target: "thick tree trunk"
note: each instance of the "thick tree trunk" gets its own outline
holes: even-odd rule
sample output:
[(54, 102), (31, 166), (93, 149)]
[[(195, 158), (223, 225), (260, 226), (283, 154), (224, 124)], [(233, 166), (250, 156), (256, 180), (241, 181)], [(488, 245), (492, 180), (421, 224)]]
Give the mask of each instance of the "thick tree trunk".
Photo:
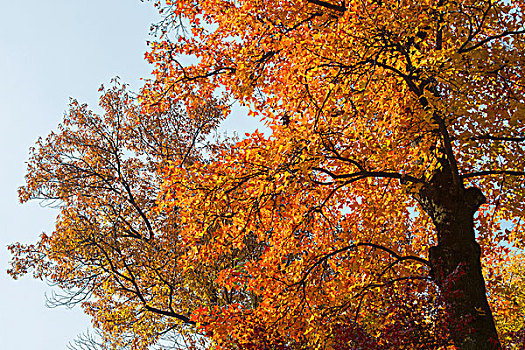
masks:
[(450, 174), (450, 170), (446, 168), (436, 173), (429, 184), (424, 187), (416, 197), (423, 208), (431, 217), (437, 230), (437, 246), (430, 248), (429, 255), (432, 277), (441, 290), (448, 307), (450, 319), (450, 332), (456, 348), (463, 350), (501, 349), (491, 310), (487, 301), (485, 285), (481, 267), (481, 252), (479, 244), (475, 241), (474, 222), (473, 217), (479, 206), (485, 202), (485, 197), (478, 188), (454, 188)]

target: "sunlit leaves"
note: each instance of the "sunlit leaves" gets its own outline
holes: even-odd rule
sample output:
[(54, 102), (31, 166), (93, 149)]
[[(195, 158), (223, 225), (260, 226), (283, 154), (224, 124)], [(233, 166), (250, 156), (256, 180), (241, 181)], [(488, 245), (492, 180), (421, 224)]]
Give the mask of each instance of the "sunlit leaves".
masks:
[[(83, 288), (93, 296), (84, 305), (113, 345), (133, 339), (128, 347), (139, 348), (155, 343), (161, 332), (174, 328), (203, 335), (209, 349), (430, 349), (447, 348), (457, 327), (467, 328), (468, 317), (455, 317), (450, 311), (451, 298), (430, 267), (428, 248), (442, 244), (436, 224), (441, 213), (429, 204), (430, 193), (438, 193), (440, 199), (466, 197), (468, 187), (478, 187), (489, 200), (474, 217), (488, 293), (503, 344), (520, 347), (523, 330), (522, 259), (525, 237), (523, 229), (525, 157), (523, 1), (349, 1), (343, 4), (316, 0), (218, 1), (180, 0), (157, 4), (165, 16), (159, 37), (145, 57), (154, 67), (155, 80), (147, 82), (137, 103), (119, 86), (103, 92), (101, 103), (105, 113), (99, 117), (74, 101), (59, 131), (40, 141), (32, 151), (26, 185), (19, 190), (22, 201), (37, 198), (56, 200), (61, 210), (55, 231), (33, 246), (15, 245), (14, 276), (34, 268), (37, 277), (48, 277), (66, 289)], [(269, 128), (267, 133), (257, 131), (239, 139), (212, 141), (210, 134), (229, 113), (232, 102), (244, 105)], [(463, 277), (457, 266), (444, 279), (453, 284)]]
[[(250, 328), (258, 331), (251, 338), (260, 337), (261, 327), (251, 326), (253, 314), (264, 312), (257, 318), (282, 329), (286, 337), (316, 347), (323, 343), (310, 324), (330, 310), (340, 314), (356, 312), (355, 302), (371, 286), (401, 278), (428, 275), (423, 263), (395, 262), (395, 255), (425, 258), (429, 247), (437, 243), (431, 221), (411, 198), (421, 192), (444, 167), (457, 174), (456, 182), (480, 187), (498, 212), (491, 225), (503, 220), (520, 220), (523, 208), (523, 110), (522, 2), (411, 2), (351, 1), (343, 5), (320, 1), (202, 2), (195, 6), (180, 0), (172, 14), (191, 25), (197, 17), (206, 21), (189, 37), (179, 30), (175, 40), (155, 44), (150, 53), (151, 62), (157, 64), (157, 81), (146, 86), (145, 93), (153, 102), (164, 92), (184, 99), (188, 90), (223, 94), (246, 105), (271, 128), (271, 136), (255, 134), (212, 157), (212, 161), (189, 168), (173, 168), (167, 173), (165, 206), (175, 208), (186, 220), (188, 238), (194, 242), (211, 239), (211, 244), (202, 244), (191, 259), (215, 259), (223, 252), (245, 249), (247, 236), (261, 245), (262, 252), (219, 274), (218, 282), (228, 289), (251, 290), (263, 301), (265, 308), (247, 302), (239, 329), (216, 330), (215, 338), (225, 340), (220, 334), (235, 334), (234, 338), (246, 338)], [(505, 252), (498, 249), (502, 244), (519, 245), (521, 233), (515, 230), (497, 237), (478, 232), (488, 260), (491, 253), (505, 265)], [(183, 65), (177, 62), (177, 55), (196, 55), (196, 64)], [(380, 323), (372, 317), (363, 322), (371, 334)], [(373, 243), (385, 249), (352, 246), (361, 243)], [(488, 225), (485, 231), (496, 236), (497, 227)], [(278, 338), (271, 329), (266, 329), (269, 338)], [(167, 60), (165, 52), (176, 54)]]

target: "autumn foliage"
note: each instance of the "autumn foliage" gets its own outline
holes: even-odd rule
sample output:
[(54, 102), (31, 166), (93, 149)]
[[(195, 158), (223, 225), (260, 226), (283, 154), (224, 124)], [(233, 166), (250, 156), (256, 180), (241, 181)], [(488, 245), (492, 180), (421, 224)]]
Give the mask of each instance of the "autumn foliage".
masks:
[[(73, 101), (61, 127), (32, 149), (26, 184), (20, 190), (20, 200), (39, 199), (55, 201), (60, 211), (55, 231), (33, 245), (13, 245), (12, 274), (16, 277), (32, 269), (37, 277), (49, 279), (65, 290), (64, 303), (80, 302), (93, 319), (107, 347), (141, 349), (163, 343), (170, 333), (173, 348), (243, 349), (519, 349), (525, 345), (524, 231), (525, 193), (525, 1), (365, 1), (330, 2), (321, 0), (212, 1), (182, 0), (156, 4), (165, 17), (146, 57), (154, 66), (155, 80), (146, 84), (137, 100), (116, 82), (101, 95), (102, 116)], [(249, 115), (260, 119), (265, 127), (238, 139), (213, 135), (233, 103), (243, 106)]]

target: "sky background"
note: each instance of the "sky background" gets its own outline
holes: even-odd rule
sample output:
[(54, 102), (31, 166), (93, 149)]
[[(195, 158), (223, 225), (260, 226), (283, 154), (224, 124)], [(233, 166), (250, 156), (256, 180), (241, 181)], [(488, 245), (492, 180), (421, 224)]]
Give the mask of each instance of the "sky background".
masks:
[[(145, 61), (146, 41), (153, 39), (149, 35), (149, 25), (160, 19), (151, 2), (136, 0), (34, 0), (15, 1), (0, 0), (0, 158), (0, 350), (30, 349), (41, 350), (55, 350), (66, 349), (69, 342), (89, 328), (90, 320), (80, 309), (47, 308), (45, 295), (51, 295), (52, 288), (45, 283), (26, 276), (16, 281), (6, 274), (10, 257), (6, 246), (12, 242), (34, 243), (42, 232), (52, 232), (57, 211), (40, 207), (37, 202), (20, 205), (17, 198), (17, 188), (23, 184), (28, 150), (39, 137), (44, 137), (57, 126), (68, 107), (70, 96), (97, 109), (98, 89), (102, 83), (108, 84), (112, 77), (118, 76), (136, 92), (141, 86), (140, 78), (148, 76), (151, 68)], [(242, 132), (256, 129), (253, 121), (242, 120), (237, 112), (237, 118), (230, 119), (225, 128)]]

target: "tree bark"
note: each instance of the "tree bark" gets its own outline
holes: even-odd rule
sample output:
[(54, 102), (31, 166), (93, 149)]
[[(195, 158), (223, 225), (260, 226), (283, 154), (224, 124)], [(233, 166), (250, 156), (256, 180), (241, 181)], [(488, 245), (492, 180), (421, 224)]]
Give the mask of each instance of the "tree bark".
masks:
[(423, 187), (415, 197), (432, 219), (437, 231), (437, 246), (431, 247), (429, 251), (429, 260), (433, 279), (440, 289), (447, 304), (451, 337), (457, 349), (466, 350), (486, 350), (501, 349), (492, 313), (487, 300), (485, 282), (482, 274), (481, 261), (481, 249), (475, 239), (474, 224), (474, 214), (486, 200), (480, 189), (474, 187), (465, 189), (462, 183), (458, 189), (453, 183), (450, 169), (446, 162), (442, 162), (443, 168), (435, 173), (429, 184)]

